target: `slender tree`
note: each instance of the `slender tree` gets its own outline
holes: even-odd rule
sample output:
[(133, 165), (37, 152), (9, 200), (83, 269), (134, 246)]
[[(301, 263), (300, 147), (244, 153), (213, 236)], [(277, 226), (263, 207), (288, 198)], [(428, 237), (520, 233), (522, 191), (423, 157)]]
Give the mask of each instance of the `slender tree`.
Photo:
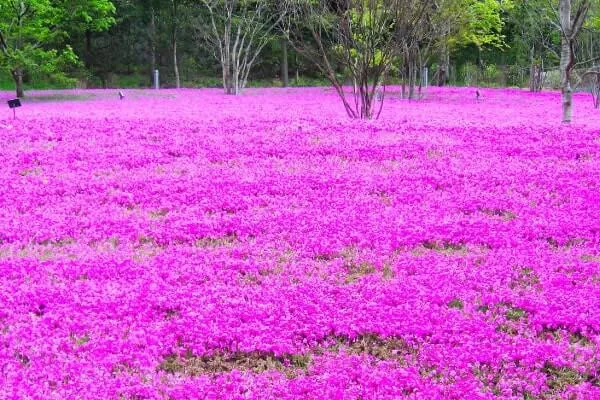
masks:
[(172, 54), (173, 68), (175, 79), (175, 87), (179, 89), (181, 85), (178, 58), (178, 28), (179, 12), (180, 0), (171, 0), (171, 36)]
[(228, 94), (239, 95), (246, 86), (250, 71), (258, 59), (259, 55), (272, 38), (275, 30), (286, 14), (286, 9), (277, 3), (266, 0), (201, 0), (204, 13), (195, 26), (200, 38), (210, 49), (221, 66), (224, 91)]

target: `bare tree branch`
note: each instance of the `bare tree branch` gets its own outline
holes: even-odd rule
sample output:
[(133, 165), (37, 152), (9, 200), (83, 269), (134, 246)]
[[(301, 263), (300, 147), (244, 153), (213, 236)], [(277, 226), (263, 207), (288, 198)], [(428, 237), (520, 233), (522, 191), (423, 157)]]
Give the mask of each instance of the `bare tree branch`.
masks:
[(202, 42), (209, 46), (221, 65), (223, 74), (223, 86), (227, 94), (240, 94), (247, 84), (248, 77), (251, 69), (258, 59), (258, 56), (271, 39), (273, 32), (279, 25), (286, 14), (286, 8), (277, 7), (277, 2), (273, 1), (245, 0), (201, 0), (210, 27), (207, 31), (204, 19), (200, 18), (196, 26), (196, 30)]

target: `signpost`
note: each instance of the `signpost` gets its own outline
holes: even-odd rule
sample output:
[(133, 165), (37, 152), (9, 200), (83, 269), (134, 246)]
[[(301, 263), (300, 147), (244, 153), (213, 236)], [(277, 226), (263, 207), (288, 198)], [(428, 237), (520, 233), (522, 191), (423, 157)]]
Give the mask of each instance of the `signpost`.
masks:
[(17, 99), (8, 100), (8, 104), (9, 108), (13, 110), (13, 119), (16, 119), (16, 108), (21, 107), (21, 103), (20, 99), (17, 98)]

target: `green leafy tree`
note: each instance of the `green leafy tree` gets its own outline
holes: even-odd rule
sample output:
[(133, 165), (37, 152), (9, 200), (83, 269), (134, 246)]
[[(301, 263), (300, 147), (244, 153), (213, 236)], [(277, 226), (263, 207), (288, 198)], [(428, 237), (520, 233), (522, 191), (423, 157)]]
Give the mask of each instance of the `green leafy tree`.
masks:
[(474, 45), (479, 49), (490, 47), (501, 48), (505, 46), (503, 31), (505, 22), (503, 13), (511, 9), (514, 5), (512, 1), (492, 0), (462, 0), (461, 8), (463, 11), (462, 20), (452, 40), (456, 45)]
[(440, 63), (437, 75), (437, 81), (440, 86), (446, 83), (449, 77), (450, 57), (451, 52), (474, 45), (478, 52), (478, 63), (481, 64), (481, 52), (485, 49), (494, 49), (498, 51), (504, 50), (506, 46), (503, 30), (505, 23), (505, 14), (515, 6), (513, 0), (434, 0), (437, 12), (431, 17), (439, 39), (438, 43)]
[(0, 3), (0, 67), (10, 73), (15, 82), (17, 97), (24, 97), (23, 77), (26, 72), (41, 74), (57, 79), (67, 79), (65, 71), (69, 65), (76, 65), (79, 61), (69, 43), (68, 29), (75, 31), (88, 29), (99, 30), (106, 29), (114, 22), (112, 15), (114, 8), (109, 0), (8, 0)]

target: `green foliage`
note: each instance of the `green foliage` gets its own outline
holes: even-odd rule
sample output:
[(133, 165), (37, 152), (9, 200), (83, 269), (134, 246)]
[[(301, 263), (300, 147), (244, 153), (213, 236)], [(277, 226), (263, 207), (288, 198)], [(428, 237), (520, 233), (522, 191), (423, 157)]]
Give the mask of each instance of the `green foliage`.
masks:
[(68, 27), (71, 32), (81, 32), (88, 30), (95, 32), (105, 31), (113, 25), (116, 21), (114, 17), (116, 9), (113, 3), (109, 0), (55, 0), (53, 3), (60, 13), (63, 26)]
[(24, 74), (28, 71), (38, 75), (42, 75), (64, 83), (70, 81), (66, 73), (69, 69), (79, 66), (79, 61), (71, 46), (64, 42), (68, 38), (67, 29), (75, 26), (81, 29), (91, 29), (95, 30), (106, 29), (114, 20), (111, 15), (114, 11), (112, 4), (109, 0), (17, 0), (10, 2), (0, 2), (0, 69), (8, 72), (15, 76)]
[(462, 300), (458, 299), (454, 299), (448, 303), (448, 307), (451, 308), (453, 308), (461, 310), (464, 308), (464, 304)]
[[(74, 86), (76, 76), (82, 84), (92, 87), (149, 87), (151, 83), (151, 69), (159, 68), (162, 87), (173, 87), (172, 27), (177, 24), (179, 66), (184, 87), (218, 87), (222, 85), (220, 66), (211, 49), (199, 40), (200, 28), (208, 26), (198, 22), (206, 19), (206, 11), (199, 1), (177, 0), (178, 16), (172, 16), (172, 0), (0, 0), (0, 34), (4, 44), (0, 43), (0, 89), (14, 87), (12, 71), (22, 70), (26, 89)], [(526, 86), (532, 65), (543, 66), (545, 86), (558, 85), (559, 79), (556, 69), (559, 62), (561, 35), (555, 25), (557, 0), (402, 0), (406, 7), (393, 21), (403, 20), (414, 9), (422, 6), (428, 16), (408, 43), (418, 47), (418, 55), (429, 68), (431, 81), (442, 65), (453, 84)], [(375, 21), (387, 21), (385, 4), (393, 4), (393, 0), (358, 0), (350, 2), (351, 8), (338, 15), (333, 5), (345, 3), (323, 0), (292, 0), (297, 4), (324, 5), (321, 11), (310, 15), (306, 24), (321, 27), (324, 40), (328, 43), (343, 19), (351, 22), (351, 34), (344, 43), (337, 43), (327, 48), (335, 78), (348, 85), (351, 72), (340, 59), (349, 58), (354, 69), (361, 61), (369, 71), (382, 63), (385, 32), (394, 32), (396, 22), (385, 22), (379, 31), (368, 29)], [(251, 73), (249, 86), (277, 86), (281, 59), (280, 32), (273, 32), (274, 38), (262, 51)], [(600, 30), (600, 0), (592, 0), (592, 6), (577, 46), (578, 62), (592, 60), (580, 69), (591, 67), (600, 53), (599, 43), (596, 39)], [(325, 85), (325, 74), (313, 64), (313, 57), (303, 57), (289, 45), (290, 86)], [(394, 50), (394, 59), (385, 72), (386, 83), (395, 82), (404, 71), (403, 47), (399, 44)], [(274, 18), (282, 0), (264, 14)], [(370, 4), (381, 5), (358, 13), (358, 8)], [(309, 43), (313, 41), (307, 30), (300, 35)], [(242, 22), (236, 16), (232, 22), (235, 29)], [(443, 51), (451, 57), (447, 66), (444, 62)], [(397, 41), (412, 34), (403, 30)], [(365, 49), (375, 49), (366, 57)], [(213, 5), (221, 4), (222, 0), (214, 0)]]
[(501, 48), (505, 47), (503, 28), (505, 23), (504, 14), (515, 6), (511, 0), (460, 0), (460, 7), (452, 11), (462, 13), (460, 20), (459, 28), (455, 36), (450, 40), (451, 44), (458, 46), (475, 45), (479, 50), (488, 47)]
[(587, 20), (585, 24), (586, 28), (597, 33), (600, 29), (600, 0), (592, 1), (592, 6), (590, 10), (590, 15)]

